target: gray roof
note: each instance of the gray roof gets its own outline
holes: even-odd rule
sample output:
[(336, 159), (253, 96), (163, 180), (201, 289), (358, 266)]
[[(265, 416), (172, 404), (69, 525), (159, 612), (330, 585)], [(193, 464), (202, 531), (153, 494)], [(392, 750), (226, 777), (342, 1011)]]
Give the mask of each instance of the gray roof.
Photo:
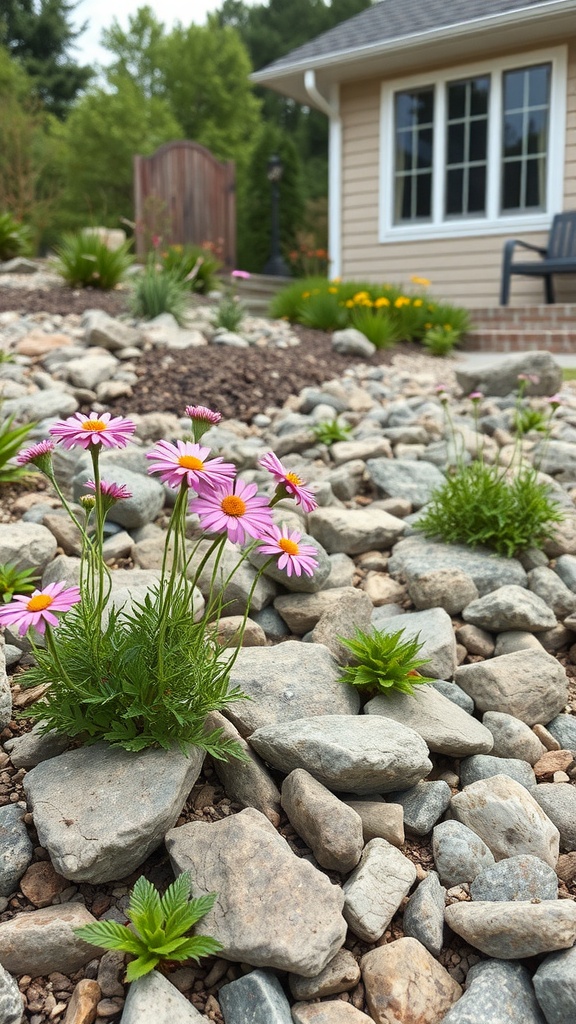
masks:
[(266, 70), (287, 68), (300, 62), (354, 51), (366, 46), (388, 43), (407, 37), (438, 30), (447, 30), (457, 26), (536, 7), (556, 6), (552, 0), (378, 0), (372, 6), (268, 65)]

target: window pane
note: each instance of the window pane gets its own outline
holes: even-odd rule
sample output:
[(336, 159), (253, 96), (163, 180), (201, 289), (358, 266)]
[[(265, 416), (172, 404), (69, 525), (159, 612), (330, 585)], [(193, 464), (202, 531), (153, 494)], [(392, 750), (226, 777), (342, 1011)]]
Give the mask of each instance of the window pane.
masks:
[[(486, 75), (447, 84), (447, 105), (448, 109), (445, 193), (445, 213), (447, 217), (465, 216), (485, 210), (485, 196), (486, 180), (488, 105), (490, 78)], [(477, 171), (472, 177), (472, 170)]]
[(429, 219), (431, 215), (431, 192), (432, 174), (434, 91), (433, 86), (395, 94), (395, 187), (394, 218), (396, 223), (423, 218)]
[(418, 159), (417, 164), (418, 168), (431, 168), (432, 164), (432, 150), (433, 134), (431, 128), (418, 130)]
[(396, 171), (403, 171), (412, 168), (413, 144), (413, 136), (411, 132), (398, 132), (396, 138)]
[(448, 216), (459, 215), (463, 213), (463, 191), (464, 169), (448, 170), (447, 179), (446, 212)]
[(535, 158), (527, 161), (526, 168), (526, 191), (525, 206), (528, 208), (542, 208), (542, 198), (545, 193), (545, 183), (546, 163), (545, 158)]
[(486, 204), (486, 166), (471, 167), (469, 171), (468, 213), (473, 214), (485, 213)]
[(506, 114), (504, 121), (504, 157), (519, 156), (522, 151), (523, 132), (524, 118), (522, 113)]
[(529, 69), (529, 79), (528, 102), (530, 106), (542, 105), (547, 106), (549, 101), (549, 93), (550, 65), (548, 64)]
[(470, 111), (471, 116), (487, 115), (488, 111), (488, 104), (490, 80), (488, 76), (483, 76), (471, 81), (471, 88)]
[(527, 152), (533, 154), (546, 153), (547, 111), (544, 109), (531, 111), (528, 119), (527, 134)]
[(524, 79), (525, 71), (523, 69), (515, 71), (507, 72), (504, 76), (504, 109), (507, 111), (515, 109), (521, 109), (524, 105)]
[(425, 218), (429, 219), (431, 215), (431, 189), (432, 177), (431, 173), (419, 174), (416, 180), (417, 199), (416, 200), (416, 216), (419, 218)]
[(549, 122), (549, 105), (551, 64), (543, 64), (504, 73), (503, 145), (502, 200), (502, 210), (544, 209), (546, 204), (546, 186)]
[(465, 160), (464, 142), (465, 132), (465, 127), (464, 123), (457, 123), (448, 126), (448, 164), (451, 165), (461, 163)]
[(503, 165), (503, 201), (502, 206), (504, 210), (510, 210), (517, 209), (521, 206), (520, 197), (521, 171), (522, 166), (520, 161), (512, 161)]
[(469, 157), (471, 161), (485, 161), (487, 156), (487, 120), (479, 120), (471, 123), (470, 128), (470, 142)]
[(412, 193), (412, 177), (402, 177), (396, 179), (395, 210), (395, 223), (411, 219)]
[(463, 118), (465, 114), (466, 94), (466, 82), (455, 82), (449, 84), (448, 91), (448, 117), (451, 121), (456, 118)]

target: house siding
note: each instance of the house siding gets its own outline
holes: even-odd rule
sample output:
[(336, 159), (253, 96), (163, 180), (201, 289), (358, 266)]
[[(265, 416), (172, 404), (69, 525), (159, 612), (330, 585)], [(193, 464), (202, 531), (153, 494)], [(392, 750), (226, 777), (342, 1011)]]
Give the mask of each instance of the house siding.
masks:
[[(498, 306), (502, 252), (506, 235), (487, 235), (382, 243), (378, 241), (380, 100), (383, 77), (341, 85), (340, 106), (342, 122), (342, 190), (341, 205), (342, 229), (341, 274), (343, 278), (370, 281), (389, 281), (407, 287), (412, 275), (430, 278), (435, 296), (471, 307)], [(568, 70), (563, 209), (576, 209), (576, 38), (568, 47)], [(518, 305), (544, 302), (542, 278), (513, 277), (511, 304)], [(556, 278), (557, 301), (576, 301), (576, 277)], [(537, 245), (546, 245), (547, 232), (521, 232), (522, 239)]]

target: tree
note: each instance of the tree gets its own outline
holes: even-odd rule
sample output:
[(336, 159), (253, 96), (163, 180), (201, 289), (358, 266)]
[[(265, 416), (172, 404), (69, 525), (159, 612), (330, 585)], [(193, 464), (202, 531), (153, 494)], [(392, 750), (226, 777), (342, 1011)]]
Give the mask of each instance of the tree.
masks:
[(93, 73), (90, 67), (77, 65), (69, 55), (75, 41), (85, 28), (74, 30), (70, 23), (70, 18), (77, 4), (66, 0), (3, 0), (0, 22), (0, 41), (31, 78), (37, 96), (48, 110), (60, 118), (64, 117), (76, 95), (85, 87)]

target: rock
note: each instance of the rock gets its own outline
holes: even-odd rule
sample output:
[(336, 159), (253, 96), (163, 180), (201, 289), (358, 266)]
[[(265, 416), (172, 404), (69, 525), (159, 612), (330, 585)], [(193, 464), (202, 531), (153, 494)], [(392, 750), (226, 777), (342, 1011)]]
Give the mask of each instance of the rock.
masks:
[(16, 257), (14, 258), (0, 262), (0, 273), (5, 274), (35, 274), (39, 272), (40, 268), (36, 263), (24, 257)]
[(538, 383), (528, 380), (526, 384), (527, 395), (535, 396), (554, 395), (562, 387), (562, 368), (548, 351), (530, 351), (492, 365), (486, 364), (480, 367), (461, 368), (456, 370), (456, 379), (465, 395), (477, 390), (489, 396), (505, 396), (517, 390), (519, 374), (538, 377)]
[[(360, 969), (355, 958), (349, 950), (342, 948), (328, 964), (321, 973), (314, 978), (303, 978), (296, 975), (289, 975), (289, 983), (291, 992), (295, 999), (301, 1000), (321, 998), (350, 990), (355, 987), (360, 979)], [(265, 1020), (262, 1024), (269, 1024)]]
[(405, 586), (391, 579), (387, 574), (379, 572), (369, 571), (366, 576), (362, 584), (362, 589), (368, 596), (375, 607), (404, 600), (406, 596), (406, 590)]
[(430, 832), (449, 805), (451, 797), (450, 787), (443, 781), (424, 781), (419, 783), (414, 787), (402, 793), (392, 793), (388, 795), (388, 800), (399, 804), (403, 810), (405, 831), (410, 835), (425, 835)]
[(56, 871), (71, 880), (95, 883), (121, 878), (135, 870), (162, 841), (166, 832), (175, 822), (201, 769), (204, 753), (193, 747), (188, 758), (178, 750), (147, 749), (136, 753), (99, 743), (93, 746), (72, 750), (37, 766), (25, 777), (24, 788), (31, 807), (40, 842), (49, 852)]
[(286, 773), (302, 767), (330, 790), (362, 794), (390, 792), (413, 786), (431, 771), (426, 745), (417, 732), (378, 716), (319, 715), (257, 729), (250, 737), (250, 743), (267, 762)]
[(480, 754), (462, 759), (460, 766), (460, 778), (462, 787), (466, 787), (482, 779), (487, 779), (501, 774), (513, 779), (526, 788), (529, 792), (534, 793), (536, 786), (536, 781), (534, 773), (528, 762), (515, 758), (506, 758)]
[(337, 604), (330, 607), (324, 612), (309, 637), (311, 642), (324, 645), (342, 665), (353, 661), (353, 656), (347, 647), (341, 642), (340, 637), (354, 638), (356, 629), (366, 633), (370, 631), (373, 604), (368, 595), (361, 590), (354, 588), (347, 588), (345, 593)]
[(470, 892), (473, 899), (483, 901), (514, 901), (518, 900), (531, 901), (554, 900), (558, 898), (558, 879), (555, 871), (539, 858), (526, 854), (504, 859), (480, 872), (471, 883)]
[[(532, 730), (537, 737), (541, 742), (547, 751), (553, 751), (560, 750), (561, 746), (557, 739), (552, 735), (546, 727), (540, 724), (536, 724)], [(558, 716), (562, 718), (566, 716)]]
[(454, 818), (472, 829), (481, 837), (492, 852), (496, 860), (525, 853), (539, 857), (554, 869), (559, 855), (559, 832), (530, 793), (516, 781), (504, 775), (497, 775), (474, 783), (452, 797), (451, 807)]
[(7, 400), (3, 403), (3, 411), (6, 415), (15, 414), (15, 418), (19, 421), (29, 421), (34, 417), (37, 421), (52, 420), (69, 416), (77, 411), (79, 404), (74, 396), (60, 386), (46, 388), (46, 390), (36, 391), (17, 399)]
[(475, 709), (474, 702), (458, 685), (451, 681), (441, 680), (433, 680), (431, 685), (446, 698), (459, 707), (469, 715), (473, 715)]
[(509, 630), (523, 630), (529, 632), (537, 632), (553, 628), (556, 624), (556, 617), (553, 612), (538, 595), (517, 585), (507, 585), (500, 588), (472, 602), (464, 608), (462, 615), (465, 621), (492, 632), (503, 632)]
[(81, 357), (69, 360), (66, 364), (66, 378), (74, 387), (92, 390), (99, 384), (110, 379), (118, 367), (117, 359), (106, 352), (95, 349)]
[(374, 942), (382, 936), (416, 878), (416, 870), (412, 862), (384, 839), (373, 839), (365, 846), (360, 862), (343, 886), (345, 901), (343, 914), (353, 933), (366, 942)]
[(288, 641), (270, 648), (241, 649), (230, 674), (230, 688), (238, 687), (251, 699), (230, 703), (226, 708), (226, 715), (244, 737), (250, 736), (256, 729), (332, 712), (341, 715), (355, 715), (359, 708), (359, 696), (354, 688), (340, 681), (340, 668), (327, 648), (319, 644), (305, 645), (296, 641)]
[(232, 758), (227, 760), (213, 759), (214, 768), (229, 798), (244, 807), (250, 806), (260, 811), (277, 827), (280, 823), (280, 792), (260, 759), (232, 724), (220, 712), (214, 711), (207, 716), (205, 727), (209, 730), (221, 728), (225, 738), (235, 740), (243, 750), (246, 760), (242, 761)]
[[(432, 686), (420, 684), (415, 686), (412, 695), (394, 691), (375, 697), (364, 706), (364, 713), (371, 715), (380, 715), (398, 722), (416, 731), (425, 741), (431, 751), (455, 757), (488, 752), (492, 749), (493, 741), (492, 736), (486, 728)], [(426, 672), (426, 665), (421, 670)]]
[(95, 981), (84, 977), (76, 984), (66, 1011), (66, 1016), (63, 1024), (92, 1024), (97, 1015), (97, 1007), (102, 995), (99, 984)]
[(456, 629), (456, 636), (457, 640), (466, 647), (468, 654), (479, 655), (484, 658), (490, 658), (494, 653), (495, 644), (492, 635), (476, 626), (467, 624)]
[(467, 990), (443, 1019), (442, 1024), (505, 1024), (546, 1024), (542, 1015), (534, 994), (529, 971), (522, 965), (506, 961), (488, 960), (471, 966), (466, 979)]
[(351, 555), (371, 550), (386, 550), (394, 545), (406, 528), (404, 521), (378, 509), (358, 509), (318, 508), (309, 514), (308, 521), (310, 534), (319, 541), (329, 554), (341, 552)]
[(372, 950), (362, 957), (361, 966), (368, 1007), (375, 1024), (389, 1024), (392, 1020), (404, 1024), (431, 1024), (444, 1020), (444, 1015), (463, 993), (461, 987), (419, 941), (411, 937), (405, 937)]
[(14, 893), (22, 876), (28, 867), (33, 857), (33, 846), (22, 818), (25, 812), (24, 807), (13, 804), (9, 804), (0, 808), (0, 896), (8, 896)]
[(358, 799), (360, 800), (346, 800), (347, 804), (361, 817), (364, 843), (368, 843), (372, 839), (381, 837), (397, 847), (402, 847), (405, 838), (403, 823), (403, 808), (398, 804), (386, 803), (382, 800)]
[(49, 906), (62, 891), (68, 887), (69, 882), (55, 871), (50, 861), (36, 861), (30, 865), (20, 880), (20, 890), (33, 905), (38, 908)]
[(248, 1021), (252, 1024), (292, 1024), (292, 1019), (289, 1002), (278, 980), (270, 971), (254, 970), (237, 980), (223, 986), (218, 993), (218, 1000), (225, 1016), (226, 1024), (244, 1024)]
[(363, 847), (362, 821), (356, 812), (336, 797), (303, 769), (295, 769), (285, 780), (282, 787), (282, 806), (295, 830), (305, 841), (312, 851), (318, 863), (326, 869), (347, 873), (355, 867), (360, 859)]
[(464, 608), (478, 597), (478, 589), (469, 575), (459, 569), (446, 568), (429, 571), (412, 580), (408, 587), (410, 598), (417, 609), (423, 609), (441, 607), (451, 616), (459, 614)]
[[(118, 465), (107, 465), (102, 474), (105, 481), (127, 486), (132, 496), (113, 505), (108, 514), (108, 519), (128, 529), (133, 529), (151, 522), (158, 516), (164, 505), (165, 495), (163, 487), (157, 480)], [(93, 474), (90, 469), (83, 469), (74, 477), (73, 486), (75, 500), (86, 492), (85, 487), (86, 481), (92, 478)]]
[(384, 497), (395, 497), (399, 496), (409, 499), (414, 509), (418, 509), (428, 503), (434, 491), (442, 486), (445, 482), (445, 476), (438, 468), (430, 463), (403, 459), (387, 459), (377, 458), (368, 460), (366, 464), (369, 475), (379, 494)]
[(377, 350), (375, 345), (367, 339), (365, 335), (355, 328), (349, 328), (342, 330), (334, 331), (332, 337), (332, 346), (335, 351), (342, 354), (356, 356), (363, 358), (370, 358)]
[(24, 1008), (23, 1000), (16, 982), (1, 964), (0, 967), (0, 1019), (3, 1024), (21, 1024), (23, 1018)]
[(263, 629), (250, 617), (245, 620), (241, 615), (221, 616), (218, 625), (218, 641), (225, 647), (237, 647), (242, 636), (241, 647), (259, 647), (266, 646), (266, 635)]
[(536, 787), (533, 795), (544, 812), (557, 828), (560, 834), (560, 847), (563, 852), (574, 852), (576, 848), (576, 788), (570, 784), (542, 783)]
[(339, 602), (349, 592), (357, 593), (357, 588), (349, 587), (339, 587), (308, 594), (280, 594), (274, 601), (274, 606), (288, 626), (291, 633), (297, 636), (302, 636), (312, 630), (325, 612), (331, 608), (337, 606)]
[(531, 650), (539, 651), (543, 648), (540, 640), (541, 632), (537, 637), (534, 633), (523, 630), (509, 630), (497, 635), (494, 652), (494, 657), (497, 658), (509, 654)]
[(488, 711), (483, 715), (482, 723), (491, 733), (494, 739), (492, 754), (499, 758), (518, 758), (534, 765), (546, 749), (535, 733), (523, 722), (511, 715), (494, 711)]
[(547, 1024), (566, 1024), (570, 1021), (576, 1019), (576, 946), (564, 951), (553, 953), (545, 958), (535, 972), (532, 979), (537, 998), (546, 1018)]
[(576, 770), (576, 762), (571, 751), (561, 750), (553, 750), (551, 751), (546, 751), (539, 759), (534, 766), (534, 771), (538, 781), (547, 782), (551, 781), (551, 777), (557, 772), (574, 773)]
[(96, 346), (112, 352), (117, 352), (130, 346), (139, 347), (142, 339), (140, 332), (119, 320), (112, 317), (101, 310), (94, 309), (85, 311), (82, 320), (85, 332), (85, 339), (88, 346)]
[(576, 878), (576, 851), (565, 855), (561, 854), (557, 863), (556, 872), (559, 878), (568, 884)]
[(458, 821), (446, 820), (435, 826), (432, 839), (432, 850), (436, 869), (442, 883), (451, 888), (465, 882), (471, 882), (483, 870), (494, 865), (494, 856), (484, 841), (470, 828)]
[(527, 650), (493, 658), (489, 661), (460, 666), (455, 673), (455, 682), (471, 696), (481, 711), (498, 711), (514, 716), (530, 726), (540, 722), (544, 723), (562, 710), (567, 701), (567, 681), (564, 669), (555, 658), (543, 651)]
[[(286, 841), (260, 812), (249, 808), (216, 823), (195, 822), (167, 832), (166, 844), (176, 873), (191, 869), (195, 895), (203, 895), (215, 891), (219, 893), (214, 906), (201, 921), (201, 933), (210, 935), (223, 944), (222, 955), (225, 959), (286, 970), (309, 977), (317, 975), (335, 955), (345, 940), (346, 926), (342, 915), (343, 893), (312, 865), (294, 855)], [(260, 914), (259, 907), (266, 907), (265, 915)]]
[(519, 959), (572, 946), (576, 939), (576, 904), (568, 899), (534, 904), (522, 901), (500, 902), (460, 902), (445, 908), (445, 919), (450, 928), (472, 945), (484, 952), (487, 956), (505, 959)]
[[(403, 632), (402, 640), (416, 638), (422, 645), (417, 657), (427, 660), (421, 668), (421, 673), (434, 678), (447, 679), (453, 675), (457, 664), (456, 645), (451, 619), (442, 607), (402, 615), (402, 622), (393, 622), (386, 626), (380, 626), (381, 632), (392, 633), (401, 628)], [(383, 609), (379, 609), (373, 615), (374, 626), (376, 615)]]
[(39, 524), (27, 522), (3, 523), (0, 540), (0, 564), (9, 563), (19, 570), (28, 569), (35, 569), (41, 572), (54, 557), (57, 549), (57, 543), (52, 533), (45, 527)]
[(64, 334), (51, 334), (41, 330), (32, 330), (19, 341), (16, 346), (16, 352), (21, 355), (27, 356), (31, 358), (36, 358), (44, 356), (50, 352), (73, 345), (73, 341), (70, 337)]
[[(392, 455), (390, 443), (387, 439), (380, 435), (375, 435), (356, 440), (337, 442), (330, 446), (330, 455), (334, 465), (339, 466), (345, 465), (347, 470), (353, 469), (353, 464), (360, 461), (362, 465), (362, 478), (366, 470), (365, 461), (368, 457), (378, 456), (390, 459)], [(332, 484), (333, 475), (331, 474), (328, 478)]]
[(528, 572), (528, 587), (550, 607), (557, 618), (564, 619), (576, 610), (576, 596), (566, 585), (555, 571), (546, 566), (538, 566)]
[(33, 977), (47, 975), (55, 971), (66, 974), (75, 972), (97, 954), (96, 948), (76, 936), (74, 929), (94, 923), (95, 919), (80, 903), (69, 903), (18, 914), (10, 920), (0, 923), (0, 963), (13, 975), (29, 974)]
[(205, 1023), (205, 1018), (177, 989), (165, 976), (154, 970), (132, 983), (129, 988), (120, 1024), (198, 1024)]
[(417, 535), (405, 538), (396, 545), (388, 566), (389, 571), (393, 576), (404, 574), (409, 586), (423, 575), (431, 571), (445, 568), (462, 570), (473, 580), (481, 596), (490, 592), (506, 584), (517, 584), (525, 587), (527, 583), (527, 575), (519, 561), (494, 555), (490, 549), (484, 548), (471, 549), (465, 545), (451, 545), (430, 541)]
[(418, 940), (434, 956), (439, 956), (443, 946), (445, 900), (446, 890), (440, 883), (438, 874), (433, 870), (428, 876), (421, 881), (409, 900), (404, 912), (403, 921), (403, 930), (405, 935)]
[(6, 671), (6, 644), (3, 634), (0, 638), (0, 729), (2, 730), (8, 725), (12, 718), (12, 693), (10, 683)]
[(321, 1003), (297, 1003), (292, 1006), (292, 1017), (294, 1024), (372, 1024), (372, 1019), (349, 1003), (338, 1000), (328, 1000)]
[(570, 750), (576, 757), (576, 717), (565, 714), (558, 714), (553, 719), (548, 721), (547, 728), (550, 734), (556, 739), (563, 749)]
[[(198, 578), (198, 587), (208, 602), (215, 587), (220, 588), (228, 615), (244, 613), (251, 594), (251, 614), (260, 611), (272, 602), (277, 592), (277, 586), (272, 579), (262, 576), (256, 581), (257, 572), (247, 560), (243, 560), (242, 555), (237, 547), (226, 540), (217, 567), (213, 556), (207, 560)], [(200, 541), (191, 563), (191, 572), (200, 568), (200, 563), (209, 553), (210, 545), (209, 541)]]

